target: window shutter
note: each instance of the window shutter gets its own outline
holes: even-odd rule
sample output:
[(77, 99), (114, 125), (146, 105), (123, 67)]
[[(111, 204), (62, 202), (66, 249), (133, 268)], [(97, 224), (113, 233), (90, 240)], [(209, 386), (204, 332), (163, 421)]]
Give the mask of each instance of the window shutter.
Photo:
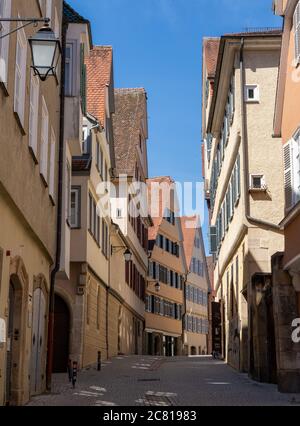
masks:
[(48, 150), (49, 128), (49, 118), (48, 111), (44, 97), (42, 99), (42, 117), (41, 134), (41, 138), (40, 161), (40, 172), (46, 182), (48, 182)]
[(300, 3), (299, 0), (294, 13), (294, 23), (295, 43), (295, 54), (296, 64), (299, 64), (300, 60)]
[(55, 167), (56, 147), (56, 141), (55, 134), (53, 129), (51, 129), (51, 135), (50, 154), (50, 165), (49, 184), (49, 194), (51, 197), (54, 202), (55, 200)]
[(25, 95), (26, 75), (27, 67), (26, 69), (27, 61), (27, 42), (26, 35), (24, 29), (20, 29), (17, 33), (16, 57), (15, 78), (14, 104), (14, 110), (18, 115), (21, 125), (24, 126), (25, 102)]
[[(0, 40), (0, 80), (7, 86), (8, 78), (8, 69), (9, 49), (9, 45), (10, 37), (8, 36)], [(0, 0), (0, 17), (7, 18), (11, 16), (11, 0)], [(0, 32), (0, 36), (9, 33), (10, 29), (10, 22), (2, 22), (2, 29)]]
[(217, 227), (215, 226), (211, 226), (210, 229), (210, 253), (213, 254), (217, 253)]
[(32, 74), (31, 78), (30, 95), (30, 100), (29, 123), (29, 146), (35, 158), (37, 158), (38, 152), (37, 154), (38, 132), (38, 122), (39, 100), (39, 81), (37, 77)]
[(82, 105), (82, 111), (83, 115), (86, 115), (86, 83), (87, 77), (86, 66), (84, 62), (84, 56), (85, 58), (84, 51), (84, 44), (82, 43), (80, 47), (80, 55), (81, 71), (81, 75), (80, 86)]
[(294, 158), (293, 147), (294, 147), (293, 140), (291, 140), (286, 144), (285, 144), (283, 148), (284, 154), (284, 177), (285, 199), (285, 206), (287, 210), (293, 206), (294, 198), (294, 177), (293, 156)]

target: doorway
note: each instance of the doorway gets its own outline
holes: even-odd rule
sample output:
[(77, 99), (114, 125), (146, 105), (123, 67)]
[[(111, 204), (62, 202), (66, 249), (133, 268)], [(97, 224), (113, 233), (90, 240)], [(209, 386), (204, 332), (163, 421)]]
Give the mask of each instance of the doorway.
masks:
[(33, 298), (32, 342), (31, 361), (31, 390), (31, 395), (35, 395), (39, 394), (43, 392), (44, 372), (45, 355), (46, 345), (46, 299), (43, 292), (41, 288), (34, 289)]
[(53, 365), (53, 373), (63, 373), (67, 372), (68, 363), (69, 359), (69, 349), (70, 327), (70, 314), (69, 309), (65, 301), (61, 297), (56, 294), (55, 297), (54, 320), (54, 330)]

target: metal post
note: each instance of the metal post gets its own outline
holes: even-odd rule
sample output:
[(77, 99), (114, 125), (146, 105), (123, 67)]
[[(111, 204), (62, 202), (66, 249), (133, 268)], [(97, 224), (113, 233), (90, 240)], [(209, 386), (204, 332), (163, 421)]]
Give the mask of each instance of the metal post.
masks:
[(73, 363), (72, 376), (72, 383), (74, 389), (76, 384), (77, 378), (78, 364), (75, 360)]
[(98, 354), (97, 367), (97, 371), (101, 371), (101, 353), (99, 350)]

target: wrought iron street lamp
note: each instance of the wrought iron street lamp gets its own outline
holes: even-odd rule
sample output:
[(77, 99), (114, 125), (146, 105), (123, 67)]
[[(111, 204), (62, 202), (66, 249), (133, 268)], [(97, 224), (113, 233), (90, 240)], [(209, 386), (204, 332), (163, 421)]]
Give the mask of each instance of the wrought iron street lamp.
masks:
[(48, 76), (56, 76), (56, 71), (60, 55), (61, 55), (61, 47), (59, 39), (55, 35), (51, 28), (49, 26), (50, 18), (44, 18), (40, 19), (34, 18), (0, 18), (0, 31), (2, 26), (1, 22), (15, 22), (23, 24), (6, 34), (0, 36), (0, 40), (32, 24), (36, 27), (41, 21), (45, 25), (34, 35), (28, 39), (30, 45), (32, 57), (32, 65), (35, 75), (38, 75), (41, 80), (45, 81)]
[[(126, 262), (130, 262), (132, 259), (132, 253), (129, 249), (126, 249), (125, 253), (124, 251), (124, 258)], [(120, 251), (125, 249), (125, 247), (123, 246), (111, 246), (111, 255), (112, 255)]]
[(55, 76), (58, 63), (61, 52), (60, 40), (56, 38), (54, 33), (49, 26), (45, 25), (33, 36), (29, 39), (29, 43), (31, 48), (32, 58), (32, 67), (35, 73), (42, 81), (46, 80), (48, 76)]

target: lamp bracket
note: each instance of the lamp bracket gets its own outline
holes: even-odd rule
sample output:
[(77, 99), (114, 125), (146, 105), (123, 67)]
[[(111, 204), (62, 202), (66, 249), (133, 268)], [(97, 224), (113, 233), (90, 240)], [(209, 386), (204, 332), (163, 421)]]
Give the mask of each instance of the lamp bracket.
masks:
[(0, 31), (3, 29), (2, 22), (26, 22), (23, 25), (1, 36), (0, 35), (0, 40), (28, 26), (34, 24), (32, 25), (37, 26), (39, 22), (40, 23), (44, 23), (45, 25), (49, 25), (50, 19), (51, 18), (0, 18)]
[(126, 247), (124, 246), (112, 246), (111, 248), (112, 252), (113, 253), (111, 254), (116, 253), (122, 250), (126, 249)]

